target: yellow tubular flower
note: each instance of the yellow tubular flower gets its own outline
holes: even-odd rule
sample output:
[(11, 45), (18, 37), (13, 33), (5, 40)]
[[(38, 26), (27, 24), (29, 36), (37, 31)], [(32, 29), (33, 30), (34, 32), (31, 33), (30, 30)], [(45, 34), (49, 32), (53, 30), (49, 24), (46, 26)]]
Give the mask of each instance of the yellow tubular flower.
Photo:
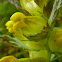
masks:
[(17, 38), (18, 36), (22, 38), (22, 37), (26, 38), (22, 35), (32, 34), (31, 35), (36, 33), (40, 33), (44, 26), (45, 28), (46, 26), (46, 22), (44, 18), (43, 17), (35, 16), (25, 16), (23, 13), (17, 12), (15, 13), (10, 17), (10, 21), (7, 22), (6, 25), (9, 31), (9, 32), (14, 33), (14, 36), (15, 34)]
[[(23, 22), (23, 20), (25, 16), (25, 15), (19, 12), (18, 12), (16, 13), (15, 13), (11, 16), (10, 21), (7, 22), (6, 25), (8, 29), (9, 32), (14, 33), (16, 32), (16, 27), (17, 29), (23, 26), (24, 25), (26, 24)], [(22, 26), (22, 24), (23, 24), (23, 25)]]

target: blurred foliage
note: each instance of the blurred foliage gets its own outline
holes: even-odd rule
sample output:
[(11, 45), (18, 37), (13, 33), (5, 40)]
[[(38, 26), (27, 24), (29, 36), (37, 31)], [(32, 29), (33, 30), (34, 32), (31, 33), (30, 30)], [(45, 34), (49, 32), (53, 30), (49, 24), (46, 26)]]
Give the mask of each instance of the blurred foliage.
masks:
[(10, 17), (13, 13), (18, 11), (14, 5), (10, 5), (12, 4), (7, 1), (9, 0), (0, 0), (0, 32), (5, 34), (6, 32), (7, 34), (7, 31), (5, 27), (5, 23), (9, 20)]
[[(0, 35), (9, 35), (13, 37), (13, 35), (7, 31), (6, 26), (5, 28), (5, 24), (8, 20), (9, 21), (10, 16), (14, 13), (17, 12), (19, 12), (19, 10), (7, 0), (0, 0)], [(6, 56), (11, 55), (12, 55), (18, 58), (24, 57), (28, 57), (28, 52), (27, 51), (23, 51), (23, 49), (21, 48), (14, 47), (13, 44), (12, 44), (8, 41), (11, 41), (9, 38), (0, 36), (0, 58), (5, 56), (8, 55)], [(20, 54), (20, 52), (21, 52), (21, 53)]]

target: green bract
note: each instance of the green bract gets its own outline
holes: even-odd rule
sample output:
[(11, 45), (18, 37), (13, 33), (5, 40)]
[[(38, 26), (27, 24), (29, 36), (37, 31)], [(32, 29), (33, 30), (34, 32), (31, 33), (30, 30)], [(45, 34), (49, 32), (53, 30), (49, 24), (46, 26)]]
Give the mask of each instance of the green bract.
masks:
[(62, 54), (62, 28), (53, 28), (53, 29), (50, 34), (49, 43), (49, 48), (50, 48), (52, 52), (59, 52), (57, 53), (61, 52)]
[(31, 15), (41, 16), (42, 12), (41, 8), (36, 4), (34, 0), (20, 0), (20, 2), (23, 8), (28, 11)]

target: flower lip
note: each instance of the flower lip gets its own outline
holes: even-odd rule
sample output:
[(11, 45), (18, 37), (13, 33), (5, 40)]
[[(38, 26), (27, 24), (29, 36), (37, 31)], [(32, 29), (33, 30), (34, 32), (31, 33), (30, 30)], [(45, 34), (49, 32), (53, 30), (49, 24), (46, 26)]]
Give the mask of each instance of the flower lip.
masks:
[(17, 12), (13, 14), (10, 18), (10, 20), (15, 21), (13, 22), (19, 21), (25, 18), (25, 15), (24, 14), (20, 12)]

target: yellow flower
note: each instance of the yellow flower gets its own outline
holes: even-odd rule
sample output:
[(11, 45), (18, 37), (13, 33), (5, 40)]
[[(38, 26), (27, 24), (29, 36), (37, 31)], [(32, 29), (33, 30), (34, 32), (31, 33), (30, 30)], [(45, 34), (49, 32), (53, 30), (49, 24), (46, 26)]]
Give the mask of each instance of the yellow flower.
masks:
[(8, 25), (8, 29), (9, 28), (13, 26), (13, 21), (8, 21), (6, 24), (7, 27)]
[(25, 17), (25, 15), (24, 14), (20, 12), (17, 12), (13, 14), (10, 18), (10, 20), (14, 21), (14, 22), (22, 20), (22, 22)]
[[(31, 34), (32, 35), (36, 33), (40, 33), (43, 28), (43, 27), (46, 27), (46, 20), (43, 17), (39, 17), (39, 16), (26, 16), (24, 14), (20, 12), (17, 12), (15, 13), (10, 17), (10, 21), (9, 21), (6, 23), (6, 26), (7, 26), (9, 32), (14, 33), (14, 34), (16, 37), (21, 37), (22, 39), (25, 38), (24, 40), (26, 40), (26, 38), (23, 35)], [(22, 37), (23, 37), (23, 38)]]
[(19, 62), (18, 59), (17, 59), (13, 56), (6, 56), (2, 58), (1, 57), (0, 62)]
[[(43, 57), (39, 57), (27, 58), (16, 59), (14, 56), (6, 56), (2, 58), (1, 57), (0, 62), (49, 62), (48, 59), (47, 59)], [(47, 58), (48, 58), (48, 57), (47, 56)]]

